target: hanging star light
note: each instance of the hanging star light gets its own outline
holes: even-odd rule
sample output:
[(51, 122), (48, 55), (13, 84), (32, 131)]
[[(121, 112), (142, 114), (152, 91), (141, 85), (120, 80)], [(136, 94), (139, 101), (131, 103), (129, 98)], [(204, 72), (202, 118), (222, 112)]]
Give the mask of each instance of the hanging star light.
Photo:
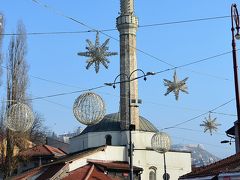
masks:
[(86, 41), (88, 45), (86, 48), (89, 51), (85, 52), (79, 52), (78, 55), (81, 56), (90, 57), (86, 62), (87, 64), (86, 69), (89, 69), (90, 66), (94, 64), (95, 66), (95, 70), (97, 74), (99, 71), (100, 62), (107, 70), (108, 68), (108, 63), (110, 63), (110, 61), (106, 58), (109, 56), (117, 55), (117, 52), (108, 52), (106, 51), (110, 48), (107, 46), (109, 42), (109, 39), (108, 39), (101, 45), (100, 46), (99, 37), (99, 32), (97, 32), (96, 37), (95, 44), (93, 44), (88, 38)]
[(221, 125), (222, 124), (218, 124), (216, 121), (217, 118), (212, 119), (211, 116), (210, 112), (208, 118), (205, 117), (205, 121), (202, 122), (204, 123), (199, 125), (204, 127), (204, 133), (208, 131), (209, 131), (212, 136), (213, 131), (217, 131), (218, 128), (216, 127)]
[(164, 85), (167, 86), (168, 86), (167, 92), (164, 94), (165, 96), (169, 94), (170, 92), (174, 92), (175, 96), (175, 99), (178, 100), (179, 95), (179, 91), (180, 91), (184, 92), (188, 94), (186, 82), (188, 78), (188, 77), (180, 81), (179, 81), (177, 77), (176, 70), (175, 70), (173, 78), (173, 81), (170, 81), (166, 79), (164, 79)]

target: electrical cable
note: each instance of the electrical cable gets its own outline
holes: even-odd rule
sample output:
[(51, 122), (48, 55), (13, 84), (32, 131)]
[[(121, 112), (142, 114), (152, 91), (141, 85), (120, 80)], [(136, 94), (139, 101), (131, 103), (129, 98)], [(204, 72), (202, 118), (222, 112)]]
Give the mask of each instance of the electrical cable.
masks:
[[(156, 74), (160, 74), (169, 71), (177, 69), (177, 68), (189, 66), (194, 64), (209, 60), (210, 59), (211, 59), (225, 55), (231, 53), (231, 51), (229, 51), (209, 57), (205, 58), (195, 61), (185, 64), (172, 68), (170, 68), (160, 71), (154, 73)], [(106, 85), (102, 86), (99, 86), (92, 88), (81, 90), (70, 92), (56, 94), (50, 95), (39, 97), (37, 97), (33, 99), (28, 99), (31, 100), (41, 99), (53, 97), (67, 95), (82, 92), (89, 91), (97, 89), (104, 87), (106, 87)], [(66, 84), (55, 81), (49, 80), (39, 77), (30, 75), (32, 77), (40, 80), (44, 80), (45, 81), (54, 83), (67, 86), (73, 86), (71, 85), (66, 85)], [(131, 79), (131, 81), (145, 77), (150, 76), (152, 75), (145, 75), (139, 76), (133, 79)], [(118, 81), (113, 84), (118, 84), (127, 82), (129, 81)], [(10, 69), (8, 67), (2, 66), (0, 66), (6, 69)], [(238, 48), (237, 51), (239, 50)]]
[(196, 119), (209, 113), (210, 112), (211, 112), (217, 109), (226, 105), (235, 100), (236, 99), (232, 99), (222, 104), (221, 105), (214, 108), (209, 111), (203, 113), (192, 118), (182, 122), (176, 124), (165, 128), (160, 129), (162, 130), (171, 129), (181, 125), (187, 123)]
[[(194, 129), (186, 128), (175, 127), (172, 129), (177, 129), (189, 131), (195, 132), (199, 132), (205, 134), (203, 131)], [(226, 136), (226, 134), (217, 132), (213, 133), (215, 134), (225, 136)]]
[[(136, 50), (137, 50), (145, 54), (166, 64), (173, 67), (172, 69), (169, 69), (157, 72), (157, 73), (161, 73), (164, 72), (178, 68), (184, 67), (210, 59), (215, 58), (229, 53), (232, 51), (224, 53), (223, 53), (219, 55), (215, 56), (214, 56), (200, 60), (195, 62), (187, 63), (187, 64), (176, 67), (154, 56), (136, 48)], [(92, 90), (104, 87), (106, 86), (100, 86), (98, 87), (89, 89), (81, 91), (76, 91), (68, 93), (61, 93), (53, 95), (46, 96), (42, 97), (38, 97), (30, 99), (28, 100), (33, 100), (47, 98), (51, 97), (60, 96), (68, 94), (78, 93), (80, 92)], [(54, 10), (54, 14), (55, 13), (69, 19), (86, 27), (94, 31), (98, 31), (96, 29), (92, 28), (84, 23), (81, 22), (71, 17), (67, 16), (62, 13), (58, 11)], [(167, 129), (175, 127), (190, 121), (195, 119), (201, 116), (207, 114), (205, 113), (196, 117), (178, 124), (175, 125), (164, 129)], [(45, 8), (49, 8), (47, 9), (53, 10), (53, 9), (49, 7), (49, 6), (45, 4), (41, 4), (40, 2), (36, 0), (31, 0), (34, 2), (44, 7)], [(103, 34), (109, 37), (118, 41), (120, 41), (119, 40), (113, 37), (108, 35), (108, 34), (102, 32), (102, 34)], [(214, 109), (213, 110), (217, 109), (218, 108), (222, 106), (220, 106)], [(134, 79), (137, 79), (142, 78), (140, 77), (136, 78)]]
[[(81, 25), (93, 31), (98, 32), (118, 42), (120, 42), (120, 40), (112, 36), (111, 36), (104, 32), (98, 30), (80, 21), (76, 19), (66, 15), (61, 12), (56, 10), (49, 6), (45, 4), (40, 3), (40, 1), (36, 0), (30, 0), (40, 6), (49, 10), (56, 14), (68, 19)], [(169, 66), (173, 67), (175, 66), (171, 64), (152, 55), (146, 52), (135, 47), (128, 45), (133, 48), (134, 48), (138, 51), (156, 60), (168, 65)]]
[[(138, 28), (151, 27), (160, 26), (169, 25), (178, 24), (194, 22), (204, 21), (213, 20), (221, 19), (230, 18), (230, 16), (218, 16), (214, 17), (211, 17), (201, 18), (186, 20), (173, 21), (160, 23), (149, 24), (143, 25), (139, 25)], [(94, 30), (88, 30), (84, 31), (64, 31), (46, 32), (29, 32), (25, 34), (27, 35), (51, 35), (68, 34), (77, 34), (86, 33), (97, 32)], [(110, 29), (106, 29), (98, 30), (101, 32), (115, 31), (118, 29), (116, 28), (112, 28)], [(1, 35), (7, 36), (16, 35), (22, 35), (18, 33), (2, 33), (4, 34), (0, 34)]]

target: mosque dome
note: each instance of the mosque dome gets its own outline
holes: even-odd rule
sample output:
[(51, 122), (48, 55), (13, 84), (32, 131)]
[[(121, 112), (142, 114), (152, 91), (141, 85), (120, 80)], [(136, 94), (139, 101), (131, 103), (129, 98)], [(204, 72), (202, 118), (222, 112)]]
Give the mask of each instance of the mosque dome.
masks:
[[(105, 116), (104, 117), (100, 122), (94, 125), (90, 125), (85, 128), (81, 133), (81, 134), (85, 134), (91, 132), (97, 132), (114, 131), (121, 131), (120, 122), (120, 113), (113, 113)], [(149, 121), (145, 118), (141, 116), (139, 116), (139, 131), (152, 132), (158, 132), (158, 129)]]

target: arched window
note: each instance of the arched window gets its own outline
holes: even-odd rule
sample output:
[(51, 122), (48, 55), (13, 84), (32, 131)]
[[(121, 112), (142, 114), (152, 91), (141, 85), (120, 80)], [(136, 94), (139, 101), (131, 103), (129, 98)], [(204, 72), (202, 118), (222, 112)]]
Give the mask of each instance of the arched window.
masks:
[(149, 173), (149, 180), (156, 180), (156, 172), (157, 168), (153, 166), (152, 166), (148, 169), (150, 170)]
[(106, 141), (106, 145), (112, 145), (112, 136), (108, 134), (108, 135), (105, 136)]

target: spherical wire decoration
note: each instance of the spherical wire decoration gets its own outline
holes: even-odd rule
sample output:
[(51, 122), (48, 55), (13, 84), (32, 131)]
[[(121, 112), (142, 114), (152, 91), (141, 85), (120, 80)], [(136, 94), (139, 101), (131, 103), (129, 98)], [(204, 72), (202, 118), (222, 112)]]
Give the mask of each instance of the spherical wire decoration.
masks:
[(155, 133), (152, 138), (151, 141), (151, 145), (154, 150), (154, 151), (159, 152), (165, 152), (169, 151), (169, 150), (171, 146), (171, 140), (168, 134), (163, 132), (157, 132), (159, 133)]
[(99, 122), (103, 119), (104, 116), (106, 111), (105, 108), (105, 104), (103, 100), (100, 96), (95, 93), (91, 92), (87, 92), (79, 96), (75, 101), (73, 107), (73, 112), (76, 119), (81, 123), (85, 125), (93, 125)]
[(4, 125), (9, 129), (16, 132), (25, 132), (29, 130), (32, 126), (34, 121), (34, 115), (30, 107), (27, 105), (23, 103), (16, 103), (11, 106), (7, 112), (6, 119), (5, 117)]

